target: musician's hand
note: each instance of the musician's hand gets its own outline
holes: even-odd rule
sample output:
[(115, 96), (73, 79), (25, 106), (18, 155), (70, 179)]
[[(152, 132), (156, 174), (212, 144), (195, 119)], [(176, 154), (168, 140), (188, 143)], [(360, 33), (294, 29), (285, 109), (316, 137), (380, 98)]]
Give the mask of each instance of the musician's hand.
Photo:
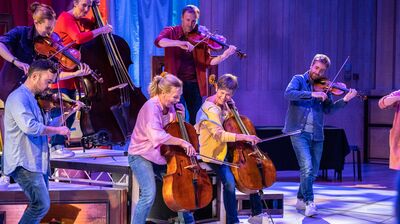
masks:
[(180, 103), (178, 103), (176, 104), (175, 105), (177, 109), (177, 112), (181, 113), (183, 116), (185, 112), (185, 107)]
[(245, 141), (251, 143), (253, 145), (254, 145), (261, 141), (261, 139), (254, 135), (238, 134), (236, 134), (236, 141)]
[(327, 98), (327, 94), (324, 92), (312, 92), (311, 96), (314, 98), (321, 99), (323, 101), (325, 101)]
[(229, 45), (229, 48), (224, 51), (223, 55), (226, 56), (223, 58), (228, 58), (230, 56), (235, 53), (237, 48), (233, 45)]
[(184, 141), (183, 142), (181, 146), (185, 151), (188, 156), (195, 156), (197, 153), (193, 146), (188, 142)]
[(89, 75), (91, 73), (91, 69), (90, 69), (89, 65), (85, 64), (86, 63), (81, 63), (80, 65), (80, 69), (79, 69), (77, 74), (75, 75), (79, 77)]
[(188, 52), (189, 52), (193, 51), (194, 47), (190, 42), (186, 41), (178, 41), (177, 47), (181, 47), (180, 48), (187, 51)]
[(106, 24), (106, 25), (100, 28), (101, 29), (101, 33), (104, 34), (111, 33), (113, 29), (113, 28), (110, 24)]
[(60, 126), (62, 127), (56, 127), (57, 129), (57, 134), (62, 135), (68, 137), (70, 136), (71, 132), (69, 128), (65, 126)]
[(15, 60), (14, 63), (15, 66), (24, 71), (24, 74), (27, 74), (28, 73), (29, 65), (25, 63), (18, 61), (20, 60)]
[(343, 101), (346, 102), (350, 101), (352, 99), (356, 96), (357, 96), (357, 91), (354, 89), (349, 89), (349, 92), (343, 97)]
[(73, 109), (71, 113), (75, 113), (75, 112), (80, 110), (81, 108), (85, 106), (86, 105), (82, 102), (77, 100), (76, 102), (75, 100), (75, 106), (74, 104)]

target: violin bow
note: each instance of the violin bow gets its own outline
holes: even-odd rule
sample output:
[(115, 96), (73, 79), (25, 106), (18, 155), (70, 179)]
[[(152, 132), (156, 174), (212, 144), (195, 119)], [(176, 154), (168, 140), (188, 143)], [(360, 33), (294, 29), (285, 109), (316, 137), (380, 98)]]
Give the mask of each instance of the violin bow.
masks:
[(348, 56), (337, 73), (334, 77), (329, 86), (328, 85), (328, 89), (331, 89), (335, 81), (338, 77), (338, 76), (346, 64), (349, 59), (350, 56)]

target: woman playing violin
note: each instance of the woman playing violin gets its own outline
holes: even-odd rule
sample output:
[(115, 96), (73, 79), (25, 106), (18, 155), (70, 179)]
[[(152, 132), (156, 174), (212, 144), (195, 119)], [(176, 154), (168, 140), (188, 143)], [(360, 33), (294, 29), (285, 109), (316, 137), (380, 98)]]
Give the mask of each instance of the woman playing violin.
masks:
[[(160, 147), (162, 144), (169, 145), (178, 145), (185, 149), (187, 155), (192, 156), (196, 154), (194, 147), (188, 142), (182, 139), (174, 137), (167, 133), (164, 128), (167, 124), (176, 120), (176, 112), (174, 108), (175, 103), (182, 113), (184, 109), (182, 105), (178, 104), (182, 91), (182, 82), (177, 78), (170, 74), (163, 73), (161, 76), (154, 77), (149, 87), (149, 93), (151, 97), (143, 106), (140, 110), (137, 119), (132, 135), (128, 151), (129, 153), (128, 162), (138, 182), (140, 191), (139, 200), (136, 206), (132, 220), (132, 223), (139, 224), (144, 224), (154, 201), (156, 192), (156, 183), (154, 177), (155, 171), (159, 177), (165, 171), (166, 160), (160, 153)], [(194, 219), (190, 213), (184, 213), (185, 223), (194, 223)]]
[[(227, 160), (227, 142), (246, 141), (256, 145), (260, 140), (257, 136), (253, 135), (237, 134), (228, 132), (224, 130), (222, 125), (224, 120), (228, 117), (228, 108), (225, 106), (227, 102), (231, 101), (234, 93), (238, 86), (237, 77), (230, 74), (225, 74), (218, 79), (216, 93), (208, 98), (205, 101), (198, 112), (195, 127), (199, 135), (200, 149), (200, 154), (212, 157), (217, 160), (222, 161)], [(235, 180), (230, 167), (226, 165), (217, 164), (204, 158), (203, 159), (204, 161), (209, 163), (210, 166), (221, 180), (223, 185), (223, 196), (227, 217), (226, 223), (230, 224), (239, 223), (237, 208), (235, 189)], [(249, 220), (249, 223), (262, 223), (262, 205), (260, 197), (258, 194), (252, 194), (250, 195), (252, 215)]]
[[(4, 85), (0, 93), (0, 99), (5, 101), (9, 93), (23, 82), (23, 77), (25, 77), (28, 71), (30, 65), (38, 56), (34, 50), (34, 41), (40, 38), (49, 36), (53, 31), (55, 23), (55, 13), (51, 7), (47, 5), (35, 2), (30, 5), (29, 11), (32, 13), (34, 24), (33, 26), (19, 26), (14, 28), (4, 35), (0, 37), (0, 56), (10, 63), (4, 63), (4, 65), (0, 75), (0, 82)], [(61, 72), (59, 79), (65, 79), (82, 75), (86, 75), (89, 73), (85, 70), (86, 66), (82, 66), (82, 69), (75, 72)], [(13, 72), (18, 74), (12, 74)]]
[(164, 28), (154, 42), (157, 47), (165, 48), (165, 71), (175, 75), (183, 81), (183, 98), (186, 104), (189, 114), (190, 123), (194, 125), (196, 114), (202, 103), (202, 97), (208, 95), (207, 90), (207, 85), (206, 68), (211, 65), (215, 65), (220, 63), (235, 53), (236, 47), (232, 45), (219, 56), (214, 58), (210, 58), (210, 49), (205, 43), (195, 47), (188, 39), (189, 34), (194, 30), (200, 15), (200, 11), (195, 5), (188, 5), (182, 9), (181, 25)]
[[(86, 17), (90, 10), (92, 0), (73, 0), (73, 8), (68, 11), (61, 13), (55, 24), (54, 32), (60, 36), (63, 45), (66, 46), (72, 43), (72, 47), (78, 49), (80, 45), (89, 41), (101, 34), (111, 33), (112, 29), (110, 25), (95, 29), (94, 28), (95, 23), (93, 18), (90, 19)], [(64, 136), (57, 135), (52, 137), (51, 142), (53, 151), (52, 156), (54, 158), (61, 158), (70, 157), (74, 155), (72, 151), (64, 148), (65, 140)], [(57, 91), (59, 88), (62, 93), (66, 94), (69, 98), (74, 99), (76, 94), (75, 79), (61, 80), (56, 84), (52, 85), (51, 88)], [(71, 127), (74, 121), (74, 116), (71, 116), (67, 121), (67, 126)], [(55, 110), (51, 116), (59, 116), (60, 111)], [(99, 5), (99, 0), (95, 2)], [(87, 67), (83, 68), (87, 70)]]

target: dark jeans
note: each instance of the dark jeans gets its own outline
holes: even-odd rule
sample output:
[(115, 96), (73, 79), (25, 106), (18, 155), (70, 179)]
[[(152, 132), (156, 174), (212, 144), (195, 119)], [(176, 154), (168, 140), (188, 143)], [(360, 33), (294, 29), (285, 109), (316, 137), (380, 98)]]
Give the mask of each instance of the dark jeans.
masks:
[[(208, 163), (209, 165), (221, 180), (223, 187), (223, 196), (224, 204), (226, 212), (226, 223), (228, 224), (239, 223), (237, 208), (236, 196), (235, 191), (235, 180), (230, 168), (225, 165), (221, 165), (210, 163)], [(250, 194), (250, 205), (251, 203), (252, 216), (254, 216), (262, 213), (262, 208), (261, 197), (257, 194)]]
[(183, 93), (181, 99), (181, 103), (186, 104), (186, 108), (189, 114), (189, 121), (193, 126), (196, 122), (196, 115), (202, 104), (202, 97), (201, 97), (199, 88), (197, 82), (193, 82), (185, 81), (183, 83)]
[[(50, 142), (51, 146), (60, 145), (64, 146), (65, 144), (66, 137), (62, 135), (53, 135)], [(72, 99), (75, 100), (75, 95), (76, 91), (74, 90), (60, 88), (60, 92), (65, 94)], [(66, 121), (66, 126), (69, 128), (71, 128), (74, 122), (75, 118), (75, 114), (72, 114)], [(53, 118), (57, 117), (61, 115), (61, 111), (60, 108), (56, 108), (51, 111), (50, 116)]]
[(28, 206), (20, 220), (18, 224), (39, 224), (41, 220), (47, 213), (50, 207), (50, 198), (48, 188), (48, 175), (42, 174), (43, 173), (31, 172), (20, 166), (9, 175), (19, 184), (19, 185), (27, 197), (29, 202)]

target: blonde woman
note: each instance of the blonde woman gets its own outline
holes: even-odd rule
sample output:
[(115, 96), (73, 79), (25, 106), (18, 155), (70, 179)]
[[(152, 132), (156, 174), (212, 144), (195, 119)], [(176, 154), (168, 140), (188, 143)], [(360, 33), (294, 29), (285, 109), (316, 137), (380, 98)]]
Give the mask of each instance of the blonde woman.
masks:
[[(164, 144), (167, 145), (178, 145), (185, 149), (186, 153), (190, 156), (194, 155), (196, 152), (193, 146), (188, 142), (182, 139), (174, 137), (167, 133), (164, 129), (165, 126), (176, 119), (175, 105), (182, 113), (184, 109), (181, 104), (176, 104), (179, 102), (182, 92), (182, 82), (176, 77), (170, 74), (164, 73), (162, 75), (154, 77), (150, 85), (148, 90), (151, 97), (143, 106), (139, 112), (132, 136), (128, 151), (129, 153), (128, 162), (138, 182), (140, 191), (139, 200), (136, 206), (131, 223), (140, 224), (144, 224), (152, 206), (156, 195), (156, 184), (154, 176), (162, 176), (165, 170), (166, 159), (160, 153), (160, 146)], [(186, 223), (194, 223), (193, 216), (189, 213), (183, 214)]]

